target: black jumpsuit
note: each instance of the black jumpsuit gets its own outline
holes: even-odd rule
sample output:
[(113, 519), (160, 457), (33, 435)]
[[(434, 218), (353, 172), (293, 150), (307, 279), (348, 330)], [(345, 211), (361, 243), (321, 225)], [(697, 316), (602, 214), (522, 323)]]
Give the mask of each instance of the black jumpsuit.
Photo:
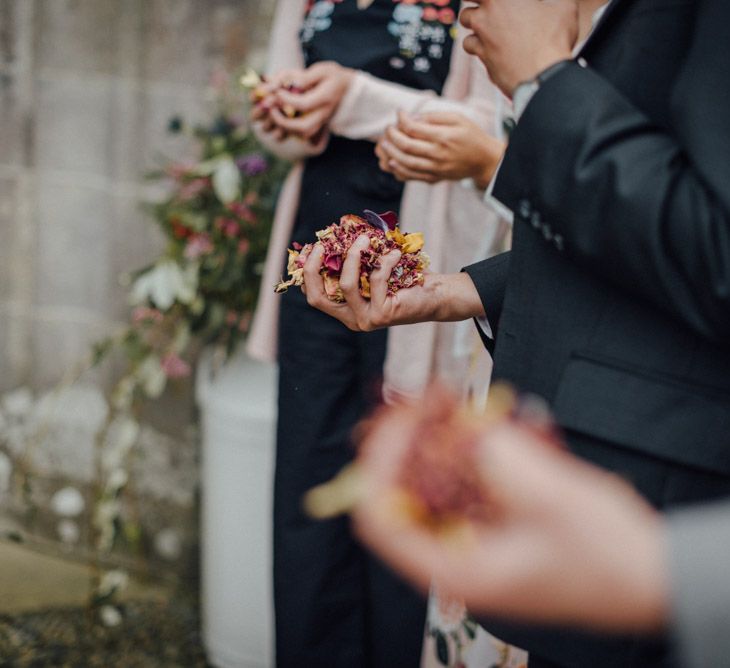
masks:
[[(374, 561), (351, 536), (347, 518), (321, 522), (310, 521), (301, 510), (301, 497), (307, 489), (332, 477), (352, 458), (351, 430), (378, 398), (388, 332), (353, 333), (334, 319), (308, 306), (299, 289), (282, 295), (279, 348), (280, 374), (274, 512), (274, 575), (278, 666), (313, 668), (320, 666), (356, 668), (371, 666), (408, 668), (419, 664), (426, 602)], [(368, 9), (358, 10), (356, 0), (311, 2), (300, 34), (306, 65), (328, 60), (416, 89), (430, 89), (440, 93), (448, 72), (458, 1), (437, 0), (412, 4), (390, 0), (375, 0)], [(348, 213), (361, 213), (363, 209), (399, 211), (403, 185), (379, 170), (372, 143), (332, 136), (324, 154), (307, 160), (303, 176), (302, 191), (292, 239), (304, 243), (314, 240), (314, 233)]]

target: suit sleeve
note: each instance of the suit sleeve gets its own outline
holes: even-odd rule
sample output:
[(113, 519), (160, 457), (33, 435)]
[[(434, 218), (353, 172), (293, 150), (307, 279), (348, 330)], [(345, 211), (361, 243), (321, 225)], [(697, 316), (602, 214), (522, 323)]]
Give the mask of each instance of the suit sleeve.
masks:
[(476, 323), (479, 334), (488, 351), (493, 354), (496, 339), (498, 335), (500, 318), (506, 289), (511, 251), (507, 251), (464, 268), (463, 271), (469, 275), (476, 288), (485, 311), (486, 316), (493, 334), (493, 338), (486, 336), (482, 328)]
[(727, 554), (730, 547), (730, 502), (725, 502), (679, 512), (669, 515), (667, 535), (674, 635), (682, 658), (682, 664), (691, 668), (723, 665), (730, 654), (730, 580), (727, 573)]
[(706, 337), (725, 342), (730, 334), (730, 99), (730, 78), (723, 69), (721, 51), (730, 38), (727, 2), (708, 0), (700, 4), (691, 48), (673, 90), (670, 135), (630, 103), (601, 75), (574, 62), (553, 76), (538, 90), (514, 131), (493, 194), (515, 212), (525, 207), (537, 212), (561, 240), (561, 247), (574, 261), (666, 311)]

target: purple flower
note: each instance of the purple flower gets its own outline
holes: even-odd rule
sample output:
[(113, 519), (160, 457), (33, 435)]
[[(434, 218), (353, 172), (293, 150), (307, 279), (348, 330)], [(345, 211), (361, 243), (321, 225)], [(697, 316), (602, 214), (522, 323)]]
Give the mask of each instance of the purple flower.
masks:
[(236, 163), (239, 169), (247, 176), (255, 176), (268, 170), (269, 165), (265, 157), (259, 153), (251, 153), (236, 160)]

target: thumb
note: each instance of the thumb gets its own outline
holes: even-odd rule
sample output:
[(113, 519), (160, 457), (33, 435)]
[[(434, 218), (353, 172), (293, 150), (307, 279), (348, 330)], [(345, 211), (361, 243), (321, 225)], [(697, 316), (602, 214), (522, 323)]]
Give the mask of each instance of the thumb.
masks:
[(388, 281), (393, 270), (400, 260), (402, 254), (398, 249), (394, 249), (381, 257), (379, 261), (380, 266), (371, 273), (370, 281), (371, 303), (380, 304), (384, 303), (387, 298), (388, 292)]

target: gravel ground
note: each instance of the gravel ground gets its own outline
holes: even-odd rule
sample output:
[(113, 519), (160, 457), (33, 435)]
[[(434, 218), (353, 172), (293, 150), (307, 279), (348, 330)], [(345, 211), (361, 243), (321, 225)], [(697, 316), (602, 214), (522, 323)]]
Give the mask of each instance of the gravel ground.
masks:
[(90, 621), (87, 611), (81, 608), (62, 608), (13, 616), (0, 615), (0, 666), (4, 668), (42, 668), (48, 666), (71, 668), (95, 667), (104, 668), (208, 668), (201, 642), (197, 609), (193, 603), (176, 601), (166, 604), (147, 602), (128, 602), (119, 607), (124, 617), (119, 626), (108, 628)]

